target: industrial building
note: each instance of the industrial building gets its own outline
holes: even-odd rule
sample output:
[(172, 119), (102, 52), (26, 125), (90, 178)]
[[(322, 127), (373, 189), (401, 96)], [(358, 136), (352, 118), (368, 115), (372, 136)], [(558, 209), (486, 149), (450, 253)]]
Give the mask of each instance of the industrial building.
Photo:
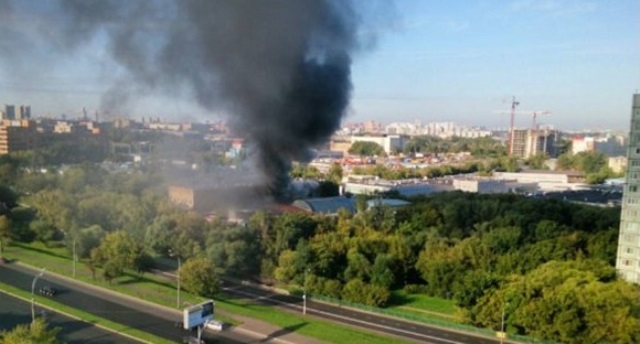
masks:
[(618, 248), (616, 263), (616, 268), (622, 278), (633, 283), (640, 284), (640, 94), (634, 94), (632, 104), (630, 133), (627, 154), (628, 162), (626, 170), (626, 183), (623, 192)]
[(506, 193), (510, 191), (509, 185), (506, 180), (502, 180), (489, 178), (473, 178), (457, 179), (457, 178), (453, 180), (453, 188), (460, 191), (467, 192), (479, 193), (483, 194)]
[(381, 179), (374, 176), (349, 176), (349, 178), (343, 185), (343, 192), (350, 194), (358, 194), (371, 195), (379, 193), (397, 192), (399, 195), (406, 196), (428, 195), (433, 193), (453, 190), (451, 185), (445, 183), (429, 181), (419, 179), (391, 180)]

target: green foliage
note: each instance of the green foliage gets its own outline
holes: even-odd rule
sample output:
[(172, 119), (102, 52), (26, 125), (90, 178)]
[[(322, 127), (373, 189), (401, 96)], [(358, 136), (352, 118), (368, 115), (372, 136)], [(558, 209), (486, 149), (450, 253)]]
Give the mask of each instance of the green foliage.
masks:
[(549, 169), (545, 166), (545, 162), (548, 158), (548, 156), (544, 153), (539, 153), (537, 154), (532, 156), (528, 158), (525, 162), (526, 165), (533, 169), (540, 170), (545, 169)]
[(596, 151), (590, 151), (588, 152), (582, 152), (572, 155), (570, 153), (566, 153), (559, 156), (556, 164), (558, 169), (579, 171), (585, 173), (587, 183), (592, 184), (599, 184), (608, 178), (615, 177), (615, 173), (608, 167), (608, 162), (606, 157), (602, 152)]
[(471, 317), (476, 324), (498, 330), (503, 307), (506, 315), (506, 322), (510, 331), (566, 343), (634, 343), (640, 340), (639, 320), (640, 302), (637, 297), (638, 288), (622, 281), (610, 281), (614, 272), (612, 267), (594, 271), (594, 265), (604, 267), (596, 261), (578, 261), (560, 262), (554, 261), (545, 264), (525, 275), (512, 277), (500, 288), (491, 290), (472, 308)]
[(360, 279), (351, 279), (344, 287), (341, 295), (343, 299), (351, 302), (360, 303), (365, 305), (381, 307), (386, 305), (390, 296), (390, 292), (385, 288), (373, 285), (367, 285)]
[(0, 332), (0, 344), (57, 344), (61, 342), (56, 338), (61, 329), (60, 327), (53, 328), (49, 328), (46, 322), (38, 317), (33, 323), (27, 324), (22, 324), (17, 326), (11, 330)]
[(16, 193), (13, 189), (6, 185), (0, 184), (0, 205), (3, 212), (17, 206), (18, 195)]
[(488, 157), (499, 157), (506, 153), (505, 147), (498, 141), (490, 137), (474, 138), (466, 138), (456, 137), (445, 139), (433, 136), (414, 136), (405, 145), (403, 149), (403, 153), (432, 153), (436, 154), (443, 153), (449, 153), (470, 152), (473, 156), (485, 158)]
[(39, 219), (30, 223), (30, 229), (35, 235), (35, 239), (45, 244), (54, 239), (56, 233), (56, 229), (50, 224), (45, 221)]
[(213, 297), (218, 291), (218, 287), (219, 283), (213, 262), (209, 258), (203, 257), (195, 257), (187, 260), (182, 266), (180, 272), (180, 277), (183, 288), (188, 291), (197, 295), (205, 297)]
[(105, 235), (98, 247), (91, 250), (90, 258), (93, 264), (104, 267), (104, 278), (109, 281), (122, 275), (124, 269), (130, 269), (142, 271), (143, 266), (137, 265), (145, 261), (143, 249), (141, 245), (137, 242), (127, 233), (123, 231), (116, 231)]
[(214, 263), (221, 273), (233, 276), (244, 277), (250, 277), (258, 275), (260, 270), (260, 263), (262, 256), (262, 247), (260, 241), (260, 234), (257, 229), (249, 226), (226, 226), (222, 224), (215, 224), (216, 229), (208, 231), (206, 242), (206, 254)]
[(352, 144), (348, 151), (349, 154), (372, 157), (373, 156), (385, 156), (384, 148), (378, 144), (374, 142), (357, 141)]

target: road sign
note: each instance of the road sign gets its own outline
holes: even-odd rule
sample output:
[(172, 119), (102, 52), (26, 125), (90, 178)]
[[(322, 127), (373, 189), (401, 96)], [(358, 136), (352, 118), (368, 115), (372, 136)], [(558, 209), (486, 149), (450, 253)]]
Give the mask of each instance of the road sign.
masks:
[(183, 323), (184, 329), (191, 329), (202, 325), (213, 320), (215, 311), (214, 302), (213, 300), (209, 300), (199, 304), (185, 308), (183, 311)]

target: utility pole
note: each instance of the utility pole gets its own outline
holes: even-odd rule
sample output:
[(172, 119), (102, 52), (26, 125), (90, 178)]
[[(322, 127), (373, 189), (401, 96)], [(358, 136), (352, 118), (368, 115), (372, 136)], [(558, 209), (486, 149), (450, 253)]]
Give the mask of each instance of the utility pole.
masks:
[(39, 274), (35, 276), (32, 282), (31, 295), (31, 307), (32, 323), (35, 322), (35, 303), (34, 299), (35, 287), (37, 280), (44, 275), (46, 268), (43, 268), (39, 273)]
[(73, 242), (73, 272), (72, 274), (75, 279), (76, 276), (76, 263), (77, 259), (76, 250), (76, 240), (74, 235)]

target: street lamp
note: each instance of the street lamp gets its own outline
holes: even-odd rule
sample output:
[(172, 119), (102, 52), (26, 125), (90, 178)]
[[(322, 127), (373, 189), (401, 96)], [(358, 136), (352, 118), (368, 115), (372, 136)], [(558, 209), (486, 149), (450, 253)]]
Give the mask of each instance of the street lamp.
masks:
[(76, 263), (77, 259), (76, 250), (76, 240), (74, 235), (73, 241), (73, 245), (72, 250), (73, 248), (73, 270), (72, 275), (75, 279), (76, 275)]
[[(74, 234), (72, 241), (72, 256), (73, 254), (72, 263), (72, 275), (75, 279), (76, 275), (76, 263), (77, 259), (76, 250), (76, 239)], [(68, 237), (68, 232), (64, 230), (62, 230), (66, 240)]]
[(38, 275), (35, 276), (32, 283), (31, 294), (31, 306), (32, 320), (32, 324), (35, 320), (35, 313), (34, 296), (34, 292), (37, 279), (43, 276), (46, 269), (47, 268), (43, 268)]
[(176, 302), (177, 306), (175, 307), (179, 308), (181, 307), (180, 300), (181, 280), (181, 275), (180, 277), (181, 269), (181, 259), (179, 255), (175, 254), (174, 254), (173, 250), (169, 249), (169, 255), (176, 258), (178, 262), (177, 279), (177, 300)]
[(508, 303), (504, 303), (503, 301), (502, 315), (501, 320), (501, 331), (500, 340), (500, 344), (503, 344), (504, 337), (506, 336), (505, 331), (504, 333), (505, 319), (505, 315), (506, 311), (505, 308)]
[(307, 280), (308, 274), (310, 271), (310, 269), (308, 267), (305, 271), (304, 285), (303, 288), (303, 306), (302, 311), (303, 315), (306, 315), (307, 301), (307, 295), (306, 291), (307, 287)]

